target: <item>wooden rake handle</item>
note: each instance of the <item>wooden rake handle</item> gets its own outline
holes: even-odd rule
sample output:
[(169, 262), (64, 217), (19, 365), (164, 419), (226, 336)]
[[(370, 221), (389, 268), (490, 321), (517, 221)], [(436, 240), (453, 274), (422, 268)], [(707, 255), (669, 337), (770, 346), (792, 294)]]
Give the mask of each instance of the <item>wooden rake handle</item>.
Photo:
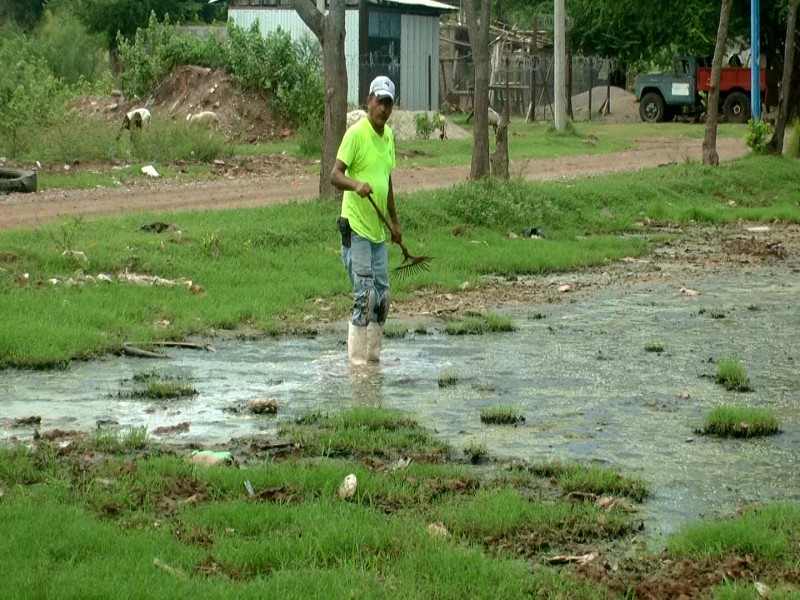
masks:
[[(367, 198), (372, 205), (382, 222), (387, 226), (392, 233), (394, 230), (392, 226), (384, 214), (380, 209), (370, 194), (368, 194)], [(405, 260), (412, 258), (402, 241), (397, 242), (402, 251)]]

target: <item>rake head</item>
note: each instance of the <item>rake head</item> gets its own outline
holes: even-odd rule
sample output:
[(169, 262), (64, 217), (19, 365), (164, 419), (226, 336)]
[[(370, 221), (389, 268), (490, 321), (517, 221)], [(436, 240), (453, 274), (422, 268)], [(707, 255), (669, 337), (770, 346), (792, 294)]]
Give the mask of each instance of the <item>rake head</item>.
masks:
[(404, 259), (402, 263), (392, 271), (400, 278), (418, 274), (430, 268), (430, 261), (433, 257), (425, 256), (414, 256), (404, 253)]

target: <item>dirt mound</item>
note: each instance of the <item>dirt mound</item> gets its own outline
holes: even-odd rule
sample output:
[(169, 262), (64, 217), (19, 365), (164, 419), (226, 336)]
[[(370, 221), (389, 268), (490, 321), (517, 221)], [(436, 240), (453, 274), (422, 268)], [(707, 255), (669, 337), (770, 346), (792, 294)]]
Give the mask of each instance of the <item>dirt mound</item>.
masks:
[(125, 99), (118, 91), (108, 97), (88, 97), (73, 102), (71, 106), (82, 114), (121, 124), (126, 111), (143, 106), (150, 110), (154, 120), (169, 118), (175, 120), (185, 120), (189, 114), (209, 110), (215, 112), (219, 116), (220, 130), (230, 140), (250, 143), (276, 140), (288, 137), (292, 133), (286, 122), (271, 109), (271, 91), (245, 91), (224, 71), (189, 65), (178, 68), (163, 81), (149, 99)]
[[(634, 95), (622, 88), (611, 86), (610, 91), (610, 114), (600, 116), (596, 115), (606, 101), (609, 89), (604, 86), (596, 86), (591, 91), (592, 119), (615, 122), (640, 122), (639, 106), (636, 102)], [(587, 120), (589, 109), (589, 91), (572, 96), (573, 113), (575, 120)]]

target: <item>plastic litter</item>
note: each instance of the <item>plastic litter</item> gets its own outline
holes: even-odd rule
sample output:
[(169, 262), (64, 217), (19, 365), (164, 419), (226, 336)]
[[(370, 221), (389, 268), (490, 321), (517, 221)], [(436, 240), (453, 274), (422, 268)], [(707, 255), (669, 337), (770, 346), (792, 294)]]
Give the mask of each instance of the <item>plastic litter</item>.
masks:
[(348, 474), (345, 478), (338, 490), (338, 494), (341, 499), (348, 499), (352, 498), (355, 494), (357, 487), (357, 477), (353, 474)]
[(231, 452), (225, 451), (219, 451), (204, 450), (200, 451), (193, 451), (191, 460), (194, 465), (209, 467), (218, 466), (230, 466), (235, 464), (235, 460)]

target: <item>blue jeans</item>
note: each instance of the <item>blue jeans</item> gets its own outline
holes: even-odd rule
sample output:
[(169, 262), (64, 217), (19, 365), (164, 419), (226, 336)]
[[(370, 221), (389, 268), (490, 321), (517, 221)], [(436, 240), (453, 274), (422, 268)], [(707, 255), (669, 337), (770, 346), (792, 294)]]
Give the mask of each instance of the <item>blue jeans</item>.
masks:
[(351, 235), (351, 247), (342, 246), (342, 260), (354, 287), (355, 299), (352, 317), (352, 323), (357, 326), (365, 326), (372, 322), (376, 322), (381, 325), (385, 322), (388, 313), (390, 301), (388, 270), (388, 251), (385, 243), (374, 243), (360, 236), (353, 231)]

